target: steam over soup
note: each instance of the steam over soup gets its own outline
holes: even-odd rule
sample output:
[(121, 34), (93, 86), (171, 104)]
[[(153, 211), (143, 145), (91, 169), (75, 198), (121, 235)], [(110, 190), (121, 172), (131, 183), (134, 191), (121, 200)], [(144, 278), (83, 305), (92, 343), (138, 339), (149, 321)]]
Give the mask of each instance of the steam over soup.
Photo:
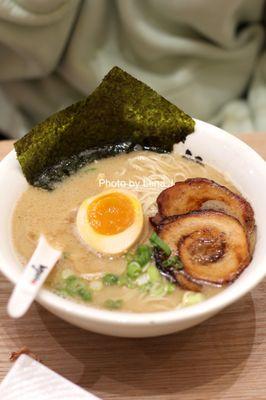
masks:
[(194, 304), (214, 295), (235, 279), (250, 262), (254, 239), (254, 221), (253, 212), (248, 202), (241, 197), (228, 179), (212, 167), (177, 154), (159, 154), (147, 151), (137, 151), (123, 154), (90, 163), (58, 185), (52, 192), (30, 186), (18, 201), (13, 218), (13, 240), (20, 262), (25, 265), (36, 247), (40, 234), (44, 234), (52, 246), (62, 250), (63, 255), (48, 278), (46, 284), (48, 288), (61, 296), (96, 307), (137, 312), (149, 312), (167, 310)]

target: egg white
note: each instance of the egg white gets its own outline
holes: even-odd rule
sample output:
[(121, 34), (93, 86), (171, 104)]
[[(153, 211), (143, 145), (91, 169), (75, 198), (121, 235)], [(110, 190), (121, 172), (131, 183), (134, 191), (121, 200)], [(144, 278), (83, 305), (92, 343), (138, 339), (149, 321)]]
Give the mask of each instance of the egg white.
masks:
[[(97, 195), (87, 198), (83, 201), (79, 208), (76, 219), (76, 226), (80, 237), (88, 246), (101, 253), (113, 255), (126, 252), (137, 240), (142, 232), (144, 220), (142, 206), (138, 198), (127, 190), (106, 190)], [(87, 213), (88, 207), (94, 200), (111, 193), (120, 193), (126, 196), (130, 201), (134, 210), (134, 223), (121, 232), (113, 235), (105, 235), (101, 234), (95, 230), (93, 228), (89, 223)]]

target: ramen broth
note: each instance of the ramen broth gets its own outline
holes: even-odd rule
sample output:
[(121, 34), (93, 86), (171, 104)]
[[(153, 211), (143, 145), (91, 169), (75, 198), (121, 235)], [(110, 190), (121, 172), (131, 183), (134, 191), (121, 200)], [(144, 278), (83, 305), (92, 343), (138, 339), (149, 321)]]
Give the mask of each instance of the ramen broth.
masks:
[[(119, 299), (123, 301), (121, 309), (126, 311), (139, 312), (150, 312), (168, 310), (182, 306), (182, 300), (185, 291), (177, 286), (172, 293), (161, 295), (154, 295), (138, 289), (115, 285), (109, 286), (101, 285), (102, 277), (107, 273), (121, 274), (125, 270), (126, 264), (125, 256), (116, 256), (110, 257), (99, 254), (89, 248), (79, 237), (76, 230), (76, 216), (78, 208), (84, 199), (97, 194), (106, 189), (122, 188), (133, 192), (139, 199), (142, 205), (145, 218), (144, 228), (141, 236), (138, 240), (137, 244), (146, 242), (152, 231), (147, 218), (156, 213), (156, 199), (161, 191), (179, 181), (189, 178), (202, 177), (214, 180), (235, 192), (237, 191), (224, 175), (207, 165), (193, 161), (177, 154), (161, 154), (145, 151), (139, 151), (108, 158), (87, 165), (74, 175), (64, 180), (52, 192), (30, 186), (23, 194), (16, 205), (13, 218), (13, 239), (19, 260), (23, 264), (27, 263), (35, 248), (40, 234), (44, 234), (53, 247), (62, 249), (63, 255), (48, 278), (46, 284), (49, 289), (64, 296), (57, 289), (61, 280), (72, 274), (80, 276), (90, 282), (92, 295), (92, 301), (88, 303), (96, 307), (102, 307), (109, 299)], [(210, 297), (222, 289), (206, 285), (202, 292), (205, 297)]]

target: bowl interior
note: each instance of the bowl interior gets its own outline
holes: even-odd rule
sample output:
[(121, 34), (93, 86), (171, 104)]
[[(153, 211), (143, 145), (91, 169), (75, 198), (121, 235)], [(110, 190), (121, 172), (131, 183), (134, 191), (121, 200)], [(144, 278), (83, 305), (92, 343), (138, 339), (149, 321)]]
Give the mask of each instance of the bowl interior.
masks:
[[(175, 151), (183, 155), (188, 148), (194, 156), (201, 156), (204, 161), (228, 176), (235, 185), (251, 204), (254, 210), (257, 227), (257, 242), (252, 262), (248, 267), (234, 283), (216, 296), (200, 304), (183, 309), (145, 314), (138, 314), (100, 310), (85, 306), (63, 299), (44, 289), (41, 290), (38, 299), (42, 304), (58, 310), (63, 309), (82, 318), (92, 318), (104, 321), (111, 321), (117, 323), (137, 324), (166, 323), (216, 311), (233, 302), (254, 287), (264, 276), (266, 272), (266, 215), (265, 211), (266, 197), (266, 170), (264, 160), (245, 144), (229, 134), (209, 124), (197, 120), (195, 133), (189, 135), (185, 143), (175, 144)], [(7, 278), (15, 283), (22, 271), (13, 248), (11, 234), (11, 224), (12, 214), (17, 200), (23, 191), (27, 188), (27, 184), (16, 159), (15, 153), (13, 150), (0, 164), (0, 207), (1, 211), (0, 228), (0, 269)]]

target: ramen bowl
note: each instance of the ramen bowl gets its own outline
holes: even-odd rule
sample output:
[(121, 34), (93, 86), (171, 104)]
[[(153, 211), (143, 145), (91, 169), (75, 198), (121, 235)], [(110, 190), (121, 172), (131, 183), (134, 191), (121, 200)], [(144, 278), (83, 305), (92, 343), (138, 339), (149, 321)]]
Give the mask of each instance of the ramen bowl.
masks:
[[(240, 276), (234, 282), (219, 293), (201, 303), (186, 307), (165, 311), (145, 313), (138, 313), (118, 311), (110, 311), (87, 306), (62, 298), (45, 288), (41, 289), (36, 300), (40, 304), (54, 314), (68, 322), (79, 327), (102, 334), (125, 337), (147, 337), (163, 335), (180, 331), (198, 324), (214, 315), (246, 294), (256, 286), (264, 277), (266, 273), (266, 215), (265, 211), (266, 197), (266, 188), (264, 184), (266, 180), (266, 170), (264, 160), (253, 150), (243, 142), (226, 132), (212, 125), (196, 120), (195, 132), (187, 137), (186, 142), (175, 145), (174, 151), (180, 154), (188, 153), (195, 157), (200, 157), (205, 162), (230, 178), (235, 186), (251, 204), (254, 210), (257, 229), (257, 239), (252, 261)], [(14, 284), (16, 284), (22, 272), (22, 267), (18, 260), (12, 243), (11, 230), (11, 224), (12, 216), (16, 202), (28, 185), (22, 173), (14, 151), (11, 151), (0, 164), (0, 183), (1, 187), (0, 198), (1, 217), (0, 222), (0, 269), (4, 276)]]

